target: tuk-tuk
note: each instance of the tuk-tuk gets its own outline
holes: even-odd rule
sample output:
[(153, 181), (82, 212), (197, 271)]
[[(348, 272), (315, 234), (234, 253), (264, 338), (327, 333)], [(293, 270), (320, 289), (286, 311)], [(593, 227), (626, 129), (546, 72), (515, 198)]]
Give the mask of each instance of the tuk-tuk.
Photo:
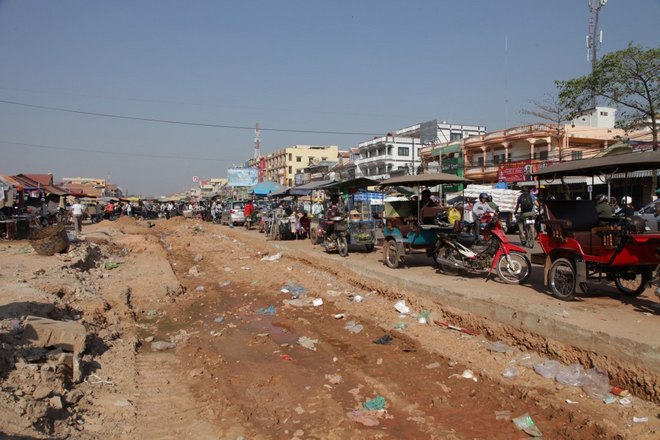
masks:
[[(532, 262), (544, 265), (544, 281), (556, 299), (571, 300), (576, 293), (586, 293), (588, 282), (611, 280), (622, 294), (635, 297), (641, 294), (657, 276), (657, 270), (660, 263), (660, 232), (644, 232), (643, 219), (622, 217), (604, 218), (598, 216), (595, 205), (592, 200), (546, 200), (546, 218), (541, 221), (545, 228), (538, 238), (543, 254), (532, 254)], [(539, 169), (535, 174), (539, 179), (562, 179), (569, 176), (591, 176), (633, 172), (639, 170), (660, 169), (660, 150), (609, 156), (560, 163)]]
[(385, 201), (383, 214), (384, 224), (383, 232), (384, 236), (383, 258), (386, 265), (391, 268), (398, 268), (406, 256), (416, 252), (424, 252), (427, 256), (432, 257), (441, 227), (434, 222), (437, 215), (447, 210), (447, 207), (440, 206), (426, 207), (421, 206), (420, 188), (455, 183), (469, 183), (470, 181), (462, 177), (445, 173), (433, 173), (410, 176), (401, 176), (388, 179), (379, 184), (383, 187), (414, 187), (417, 191), (417, 201), (400, 199)]

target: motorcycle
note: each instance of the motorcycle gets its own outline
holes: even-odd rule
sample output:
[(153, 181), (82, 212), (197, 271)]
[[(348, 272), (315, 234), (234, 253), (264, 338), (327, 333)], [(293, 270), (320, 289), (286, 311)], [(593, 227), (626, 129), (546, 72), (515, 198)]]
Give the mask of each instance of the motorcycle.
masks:
[(441, 228), (432, 255), (442, 273), (456, 275), (462, 271), (477, 272), (487, 271), (486, 280), (494, 270), (502, 282), (513, 284), (519, 284), (524, 282), (529, 278), (531, 271), (531, 263), (523, 248), (510, 243), (497, 217), (487, 212), (480, 219), (480, 232), (483, 232), (483, 240), (477, 241), (475, 235), (458, 230), (441, 218), (436, 218), (436, 222)]
[(346, 257), (348, 254), (347, 223), (344, 217), (340, 216), (336, 216), (326, 219), (321, 219), (317, 232), (317, 236), (322, 240), (321, 244), (325, 249), (326, 252), (337, 251), (341, 257)]

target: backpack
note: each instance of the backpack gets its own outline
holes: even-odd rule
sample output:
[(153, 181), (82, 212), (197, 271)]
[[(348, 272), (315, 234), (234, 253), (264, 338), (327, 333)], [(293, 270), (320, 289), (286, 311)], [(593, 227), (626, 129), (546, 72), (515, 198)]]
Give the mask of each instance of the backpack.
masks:
[(533, 211), (534, 207), (531, 194), (526, 192), (521, 195), (519, 200), (522, 213), (523, 212), (529, 212)]

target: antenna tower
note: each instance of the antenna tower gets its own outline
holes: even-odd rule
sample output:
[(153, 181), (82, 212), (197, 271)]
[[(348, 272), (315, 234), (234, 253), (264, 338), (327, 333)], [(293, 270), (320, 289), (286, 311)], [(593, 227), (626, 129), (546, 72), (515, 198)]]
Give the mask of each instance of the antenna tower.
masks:
[(257, 121), (255, 129), (254, 146), (254, 158), (256, 159), (260, 157), (260, 133), (259, 124)]
[[(603, 32), (598, 30), (598, 21), (600, 9), (607, 3), (607, 0), (588, 0), (588, 4), (591, 15), (589, 21), (588, 34), (586, 38), (587, 54), (587, 60), (591, 62), (592, 68), (592, 74), (593, 74), (597, 60), (597, 51), (603, 40)], [(592, 95), (592, 107), (596, 108), (596, 97)]]

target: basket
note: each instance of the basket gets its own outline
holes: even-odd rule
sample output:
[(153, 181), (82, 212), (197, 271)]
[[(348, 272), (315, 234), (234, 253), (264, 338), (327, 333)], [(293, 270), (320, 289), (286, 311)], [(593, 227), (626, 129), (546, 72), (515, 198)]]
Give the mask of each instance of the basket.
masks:
[(63, 225), (52, 225), (46, 227), (34, 230), (29, 237), (30, 244), (39, 255), (51, 256), (57, 253), (67, 251), (69, 244), (68, 236)]
[(347, 231), (348, 227), (348, 223), (345, 221), (341, 221), (339, 222), (335, 222), (334, 225), (334, 230), (337, 231)]

